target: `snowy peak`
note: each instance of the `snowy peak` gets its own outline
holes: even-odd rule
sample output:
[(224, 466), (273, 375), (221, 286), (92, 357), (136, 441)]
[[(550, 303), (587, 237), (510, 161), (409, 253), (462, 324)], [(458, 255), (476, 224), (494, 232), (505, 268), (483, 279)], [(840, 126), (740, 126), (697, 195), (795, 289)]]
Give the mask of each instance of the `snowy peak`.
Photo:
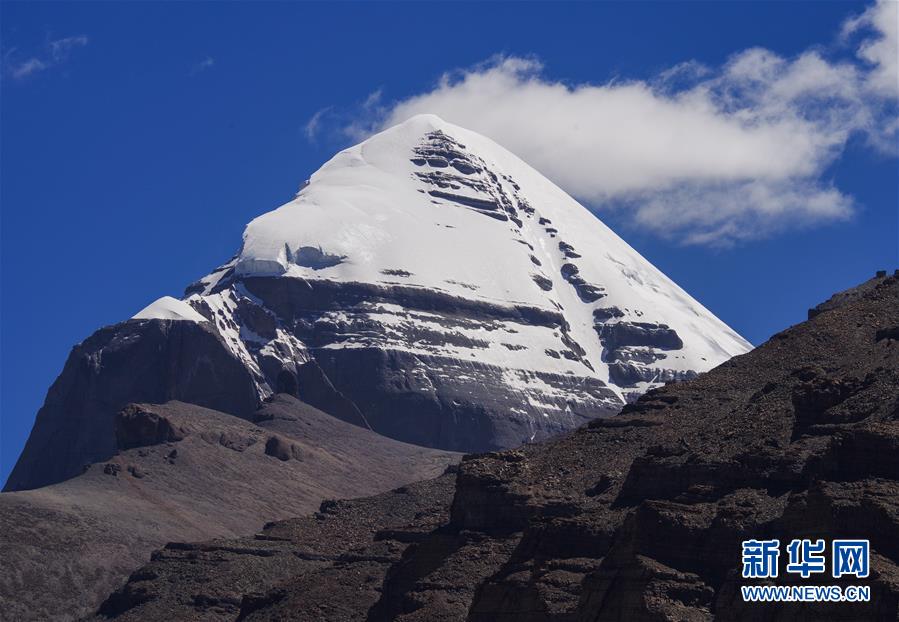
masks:
[[(487, 138), (448, 123), (434, 115), (419, 115), (336, 155), (312, 176), (295, 200), (252, 221), (246, 229), (243, 248), (233, 264), (233, 274), (242, 277), (274, 275), (315, 280), (409, 286), (504, 305), (522, 304), (563, 313), (577, 347), (572, 349), (580, 364), (614, 386), (640, 389), (706, 369), (749, 349), (750, 345), (668, 279), (570, 196), (514, 155)], [(204, 281), (208, 292), (231, 266)], [(570, 365), (554, 364), (558, 371), (570, 371)], [(654, 340), (664, 345), (653, 349)]]
[(569, 429), (593, 417), (611, 414), (649, 388), (671, 381), (690, 378), (750, 349), (750, 345), (631, 248), (583, 206), (519, 158), (487, 138), (429, 115), (420, 115), (339, 153), (317, 171), (292, 201), (253, 220), (245, 230), (241, 251), (230, 261), (188, 289), (188, 302), (214, 325), (234, 355), (253, 373), (260, 397), (276, 391), (302, 392), (303, 365), (315, 364), (346, 401), (351, 416), (401, 440), (467, 451), (514, 445)]

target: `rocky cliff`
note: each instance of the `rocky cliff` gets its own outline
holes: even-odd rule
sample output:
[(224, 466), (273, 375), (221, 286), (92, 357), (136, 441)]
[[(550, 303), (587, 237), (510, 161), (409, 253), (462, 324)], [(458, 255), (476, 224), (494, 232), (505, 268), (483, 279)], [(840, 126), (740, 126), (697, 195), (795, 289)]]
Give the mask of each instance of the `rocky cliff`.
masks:
[(112, 419), (125, 405), (132, 402), (157, 403), (178, 400), (249, 418), (260, 403), (251, 375), (232, 354), (210, 323), (167, 319), (136, 319), (99, 330), (72, 350), (62, 373), (53, 384), (37, 417), (28, 442), (5, 486), (6, 491), (38, 488), (79, 475), (86, 466), (111, 457), (117, 450)]

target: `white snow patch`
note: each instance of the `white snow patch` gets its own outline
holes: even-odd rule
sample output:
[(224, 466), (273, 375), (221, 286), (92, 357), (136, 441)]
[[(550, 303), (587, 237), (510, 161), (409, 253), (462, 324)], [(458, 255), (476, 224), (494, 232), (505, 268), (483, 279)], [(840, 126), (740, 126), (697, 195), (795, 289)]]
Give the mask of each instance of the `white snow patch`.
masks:
[(188, 303), (170, 296), (163, 296), (144, 308), (130, 319), (152, 319), (175, 320), (191, 321), (200, 323), (208, 320), (191, 307)]

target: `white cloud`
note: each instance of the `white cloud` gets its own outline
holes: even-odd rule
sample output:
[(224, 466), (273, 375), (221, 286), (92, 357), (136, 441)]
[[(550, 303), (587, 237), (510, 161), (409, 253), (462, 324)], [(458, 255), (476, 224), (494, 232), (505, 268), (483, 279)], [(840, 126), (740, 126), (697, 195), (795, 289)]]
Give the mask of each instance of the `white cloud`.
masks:
[(756, 238), (789, 228), (799, 228), (822, 222), (846, 220), (853, 215), (853, 200), (831, 186), (806, 180), (787, 180), (780, 182), (766, 180), (712, 184), (686, 183), (662, 192), (648, 192), (624, 203), (632, 209), (632, 218), (636, 225), (663, 238), (676, 239), (686, 244), (699, 244), (711, 246), (726, 246), (738, 241)]
[(653, 80), (571, 85), (548, 79), (540, 62), (533, 58), (497, 57), (476, 67), (444, 74), (433, 89), (391, 104), (383, 105), (380, 91), (348, 121), (337, 119), (350, 137), (359, 138), (418, 113), (429, 112), (493, 138), (596, 209), (627, 209), (633, 224), (688, 244), (724, 244), (765, 236), (783, 229), (847, 219), (854, 213), (853, 201), (825, 180), (827, 168), (840, 156), (850, 136), (864, 136), (875, 149), (894, 154), (897, 134), (897, 68), (896, 3), (884, 0), (846, 23), (843, 40), (853, 53), (839, 60), (815, 48), (790, 59), (759, 47), (737, 52), (721, 67), (707, 67), (690, 60), (659, 74)]
[(3, 62), (4, 73), (16, 80), (20, 80), (37, 73), (59, 65), (67, 61), (73, 49), (87, 45), (89, 41), (86, 35), (80, 35), (53, 40), (48, 40), (37, 54), (32, 55), (22, 58), (15, 47), (4, 53)]
[(873, 67), (868, 76), (867, 85), (871, 90), (892, 97), (899, 95), (899, 54), (896, 49), (899, 44), (899, 4), (894, 0), (880, 0), (861, 15), (846, 22), (843, 31), (845, 38), (861, 32), (870, 36), (862, 41), (858, 49), (858, 56)]

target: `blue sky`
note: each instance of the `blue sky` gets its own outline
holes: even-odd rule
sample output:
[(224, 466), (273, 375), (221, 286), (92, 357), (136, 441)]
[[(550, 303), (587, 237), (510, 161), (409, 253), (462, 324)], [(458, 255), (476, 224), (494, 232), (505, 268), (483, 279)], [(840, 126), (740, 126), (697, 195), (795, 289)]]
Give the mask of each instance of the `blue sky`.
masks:
[[(876, 21), (846, 21), (864, 14), (871, 4), (850, 2), (678, 3), (365, 3), (5, 3), (1, 4), (3, 73), (0, 83), (0, 205), (3, 209), (0, 236), (0, 479), (5, 480), (29, 432), (36, 412), (71, 348), (98, 327), (125, 319), (162, 294), (179, 295), (184, 286), (233, 254), (248, 220), (289, 200), (304, 179), (352, 139), (426, 105), (511, 147), (589, 205), (631, 244), (731, 326), (757, 345), (780, 329), (804, 319), (808, 306), (899, 263), (895, 142), (895, 97), (877, 72)], [(702, 147), (686, 152), (677, 132), (699, 120)], [(797, 94), (788, 88), (802, 82), (818, 89)], [(495, 86), (495, 101), (478, 99)], [(565, 125), (582, 110), (582, 125)], [(736, 135), (728, 124), (743, 118)]]

